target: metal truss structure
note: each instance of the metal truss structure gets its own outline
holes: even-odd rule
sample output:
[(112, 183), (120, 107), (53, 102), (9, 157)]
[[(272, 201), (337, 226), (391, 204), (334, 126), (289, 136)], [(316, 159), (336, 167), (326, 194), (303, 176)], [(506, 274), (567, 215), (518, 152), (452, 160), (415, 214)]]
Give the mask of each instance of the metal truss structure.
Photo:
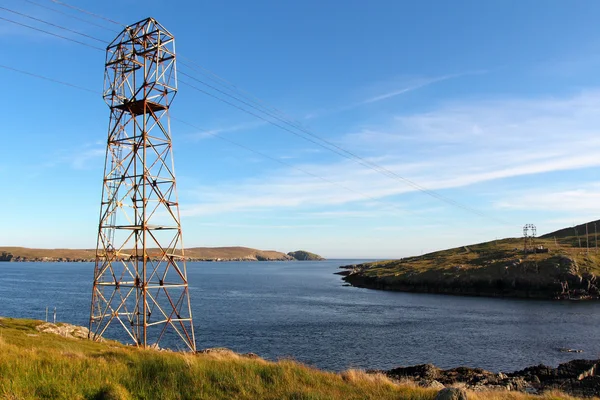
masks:
[(124, 331), (137, 347), (158, 346), (161, 341), (168, 341), (171, 347), (182, 347), (192, 351), (196, 350), (176, 188), (168, 111), (177, 90), (174, 37), (153, 18), (147, 18), (124, 29), (107, 48), (103, 97), (110, 108), (110, 117), (102, 196), (90, 317), (90, 338), (97, 339), (105, 335), (122, 336)]
[(524, 250), (525, 253), (531, 252), (535, 252), (535, 245), (534, 240), (536, 236), (536, 226), (532, 224), (526, 224), (523, 228)]

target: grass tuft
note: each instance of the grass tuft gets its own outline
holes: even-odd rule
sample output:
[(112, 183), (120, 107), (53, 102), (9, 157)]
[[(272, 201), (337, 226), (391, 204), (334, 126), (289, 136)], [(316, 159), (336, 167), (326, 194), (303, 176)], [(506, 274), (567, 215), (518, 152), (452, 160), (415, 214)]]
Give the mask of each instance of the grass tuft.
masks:
[(127, 389), (120, 385), (116, 383), (109, 383), (102, 387), (92, 398), (94, 400), (130, 400), (131, 396)]

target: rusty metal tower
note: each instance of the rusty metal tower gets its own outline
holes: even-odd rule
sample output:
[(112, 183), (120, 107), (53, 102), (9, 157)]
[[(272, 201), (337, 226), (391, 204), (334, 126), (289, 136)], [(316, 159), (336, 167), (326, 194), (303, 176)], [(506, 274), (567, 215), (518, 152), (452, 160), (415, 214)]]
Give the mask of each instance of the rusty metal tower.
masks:
[(173, 346), (195, 351), (195, 341), (176, 189), (168, 111), (177, 90), (174, 37), (153, 18), (147, 18), (124, 29), (107, 47), (103, 96), (110, 109), (110, 117), (103, 186), (90, 317), (90, 338), (97, 339), (104, 335), (117, 336), (124, 333), (138, 346), (159, 346), (162, 339)]

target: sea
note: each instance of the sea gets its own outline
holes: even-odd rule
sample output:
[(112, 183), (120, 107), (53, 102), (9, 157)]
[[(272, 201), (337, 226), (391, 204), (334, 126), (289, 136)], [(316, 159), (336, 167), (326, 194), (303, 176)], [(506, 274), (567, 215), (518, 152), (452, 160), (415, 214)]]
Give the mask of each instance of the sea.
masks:
[[(351, 368), (366, 369), (390, 369), (395, 367), (431, 363), (443, 368), (466, 366), (508, 372), (539, 364), (553, 366), (577, 358), (600, 359), (600, 302), (546, 301), (389, 292), (345, 286), (338, 272), (339, 266), (365, 261), (361, 260), (328, 260), (324, 261), (272, 262), (190, 262), (187, 266), (197, 344), (197, 348), (225, 347), (241, 353), (254, 353), (269, 360), (292, 359), (326, 370), (339, 371)], [(55, 308), (57, 321), (88, 326), (93, 270), (93, 263), (4, 263), (0, 264), (0, 316), (45, 320), (47, 307), (52, 320)], [(568, 353), (563, 349), (580, 349), (583, 353)], [(176, 348), (176, 343), (161, 343), (162, 346)]]

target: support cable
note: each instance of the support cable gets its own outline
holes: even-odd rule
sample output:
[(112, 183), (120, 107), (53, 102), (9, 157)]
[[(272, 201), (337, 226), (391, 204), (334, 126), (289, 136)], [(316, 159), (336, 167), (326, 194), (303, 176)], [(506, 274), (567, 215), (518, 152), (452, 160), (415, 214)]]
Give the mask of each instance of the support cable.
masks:
[(34, 30), (50, 35), (56, 37), (76, 43), (84, 46), (98, 50), (103, 52), (106, 50), (96, 46), (67, 37), (38, 28), (25, 24), (6, 18), (0, 16), (0, 19), (14, 24)]
[[(378, 164), (368, 160), (329, 141), (313, 133), (298, 122), (273, 114), (276, 113), (286, 115), (272, 106), (271, 111), (264, 105), (254, 105), (190, 75), (180, 71), (181, 74), (210, 88), (232, 99), (256, 110), (287, 125), (301, 132), (297, 132), (236, 104), (197, 87), (185, 81), (180, 82), (196, 90), (246, 113), (310, 142), (374, 171), (405, 184), (419, 191), (445, 203), (476, 215), (493, 220), (501, 224), (509, 224), (504, 221), (446, 197), (396, 173)], [(103, 16), (78, 8), (57, 0), (50, 0), (55, 3), (110, 22), (124, 27), (124, 25)], [(59, 35), (0, 17), (2, 19), (61, 38), (80, 44), (103, 51), (103, 49)], [(230, 84), (235, 90), (239, 91), (235, 85)], [(219, 76), (213, 73), (215, 77)], [(255, 100), (249, 100), (256, 103)], [(219, 79), (226, 82), (224, 79)]]
[[(508, 223), (495, 217), (485, 214), (480, 211), (457, 202), (399, 175), (388, 169), (354, 154), (313, 134), (308, 137), (287, 127), (262, 116), (252, 111), (246, 109), (226, 99), (224, 99), (198, 87), (180, 79), (179, 82), (193, 89), (220, 101), (246, 113), (262, 120), (280, 129), (281, 129), (341, 156), (392, 179), (400, 181), (423, 193), (428, 195), (448, 204), (459, 208), (482, 217), (491, 219), (503, 225), (509, 225)], [(279, 119), (272, 115), (262, 111), (260, 111), (274, 118)], [(332, 146), (331, 148), (317, 140), (319, 140)], [(180, 71), (180, 75), (190, 76)], [(280, 121), (286, 124), (288, 124), (284, 121)], [(312, 139), (313, 136), (316, 140)], [(234, 97), (234, 99), (240, 100)], [(249, 104), (242, 101), (245, 104)]]
[(102, 93), (97, 91), (73, 84), (52, 78), (51, 78), (30, 72), (0, 64), (0, 68), (2, 68), (33, 77), (56, 83), (74, 88), (96, 94), (102, 95)]
[(204, 132), (220, 139), (228, 143), (236, 146), (268, 159), (317, 179), (321, 180), (329, 184), (337, 186), (345, 190), (361, 196), (368, 199), (405, 213), (406, 212), (417, 215), (408, 209), (402, 209), (392, 204), (385, 203), (374, 197), (353, 189), (324, 177), (316, 174), (272, 156), (254, 149), (213, 132), (201, 128), (193, 124), (171, 116), (171, 119)]
[(126, 25), (120, 23), (96, 13), (91, 12), (87, 10), (77, 7), (61, 1), (57, 0), (51, 0), (52, 2), (57, 4), (80, 12), (101, 19), (119, 26), (124, 28)]
[(89, 24), (94, 26), (108, 31), (112, 33), (118, 33), (112, 29), (108, 28), (107, 27), (76, 16), (47, 6), (31, 0), (20, 0), (38, 7), (43, 8), (67, 17), (73, 19)]
[[(177, 121), (190, 127), (204, 132), (228, 143), (290, 168), (300, 172), (306, 175), (320, 180), (329, 184), (337, 186), (345, 190), (361, 196), (390, 208), (392, 208), (403, 213), (417, 214), (407, 209), (403, 209), (391, 204), (384, 202), (379, 199), (336, 182), (279, 159), (228, 138), (200, 127), (191, 123), (170, 115), (171, 120)], [(26, 75), (66, 86), (98, 95), (102, 95), (101, 92), (56, 79), (33, 73), (23, 70), (0, 64), (0, 68), (3, 68)]]
[(64, 27), (32, 16), (15, 11), (4, 7), (0, 6), (0, 10), (4, 10), (14, 14), (22, 16), (26, 18), (40, 22), (57, 28), (63, 30), (85, 37), (95, 40), (104, 44), (106, 43), (105, 41), (84, 33)]

